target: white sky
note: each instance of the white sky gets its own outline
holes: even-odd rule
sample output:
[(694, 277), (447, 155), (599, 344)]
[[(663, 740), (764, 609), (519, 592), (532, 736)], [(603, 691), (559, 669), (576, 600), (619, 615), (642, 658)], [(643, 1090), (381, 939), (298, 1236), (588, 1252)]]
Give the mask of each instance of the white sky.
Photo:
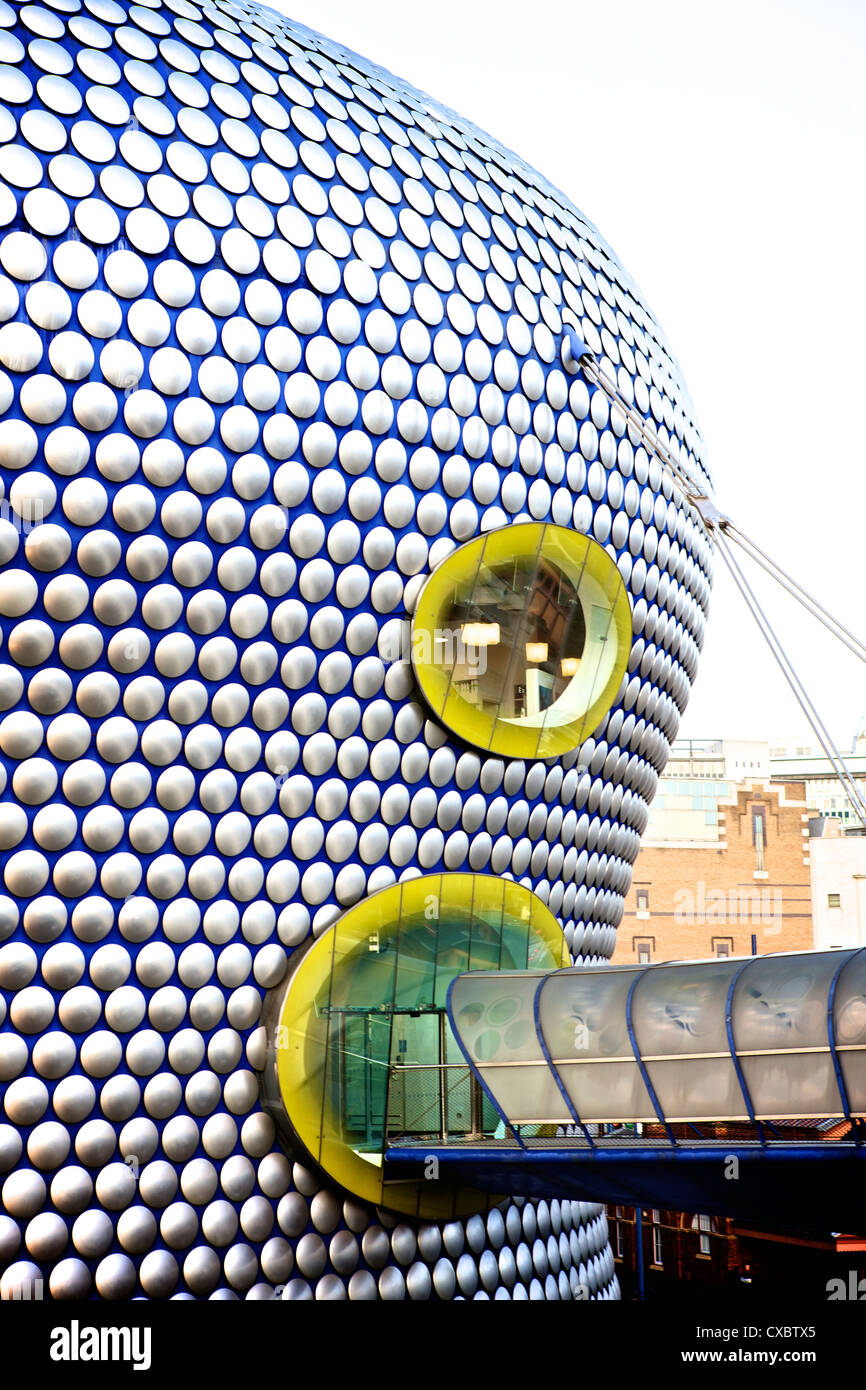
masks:
[[(680, 362), (701, 421), (720, 506), (854, 632), (866, 638), (862, 577), (866, 547), (866, 448), (856, 420), (866, 381), (866, 8), (860, 0), (652, 0), (531, 0), (437, 0), (432, 4), (369, 0), (282, 0), (275, 7), (396, 73), (479, 125), (536, 166), (593, 221), (641, 287)], [(798, 708), (719, 561), (707, 642), (681, 735), (771, 738), (797, 735), (805, 727)], [(866, 707), (864, 668), (785, 596), (756, 583), (798, 672), (835, 738), (845, 749)]]

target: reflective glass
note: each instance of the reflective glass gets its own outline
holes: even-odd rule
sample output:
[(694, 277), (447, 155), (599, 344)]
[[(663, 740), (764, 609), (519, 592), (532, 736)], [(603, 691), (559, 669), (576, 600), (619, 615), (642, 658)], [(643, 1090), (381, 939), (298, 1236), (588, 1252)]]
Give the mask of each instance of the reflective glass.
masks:
[(839, 962), (839, 954), (829, 952), (760, 957), (747, 964), (737, 980), (732, 1001), (732, 1020), (735, 1045), (738, 1052), (828, 1046), (827, 1021), (827, 1006), (830, 984)]
[(729, 1052), (725, 1019), (728, 988), (737, 967), (725, 962), (702, 962), (688, 965), (662, 966), (644, 974), (635, 989), (632, 1004), (633, 1027), (641, 1056)]
[(564, 1062), (556, 1069), (582, 1123), (658, 1122), (658, 1117), (636, 1063), (631, 1060), (613, 1063), (588, 1063)]
[(646, 1063), (648, 1075), (666, 1119), (670, 1121), (686, 1120), (698, 1117), (703, 1120), (749, 1120), (742, 1091), (733, 1063), (729, 1058), (695, 1059), (690, 1060), (679, 1057), (668, 1061)]
[(756, 1117), (768, 1119), (807, 1116), (841, 1116), (843, 1111), (831, 1057), (828, 1052), (823, 1054), (814, 1053), (741, 1058), (741, 1065)]
[(845, 1085), (851, 1114), (866, 1115), (866, 951), (861, 950), (850, 956), (840, 973), (834, 999), (833, 1015), (837, 1054)]
[(457, 1038), (498, 1107), (513, 1124), (563, 1123), (571, 1121), (571, 1116), (559, 1090), (553, 1073), (548, 1068), (536, 1033), (533, 1009), (537, 988), (544, 975), (540, 971), (515, 974), (475, 973), (459, 977), (451, 986), (449, 1012)]
[(577, 968), (552, 975), (542, 983), (537, 1000), (539, 1027), (554, 1066), (580, 1120), (584, 1123), (635, 1120), (654, 1120), (658, 1119), (634, 1056), (627, 1028), (626, 1015), (628, 992), (641, 970), (596, 969)]
[(553, 757), (574, 749), (593, 731), (615, 699), (627, 664), (632, 634), (629, 602), (620, 573), (610, 556), (596, 541), (562, 526), (522, 523), (492, 531), (465, 544), (446, 558), (428, 579), (419, 598), (412, 626), (412, 659), (424, 697), (445, 725), (475, 746), (514, 757)]
[[(758, 958), (744, 968), (735, 985), (731, 1011), (734, 1041), (757, 1118), (842, 1114), (842, 1104), (829, 1051), (827, 1024), (827, 1006), (831, 982), (840, 962), (839, 953), (829, 952)], [(769, 1057), (749, 1057), (742, 1054), (766, 1049), (781, 1054)], [(822, 1054), (798, 1049), (828, 1049)]]
[(838, 1047), (866, 1044), (866, 951), (859, 951), (848, 957), (839, 974), (834, 999), (834, 1026), (836, 1043)]
[[(698, 1116), (708, 1119), (749, 1118), (733, 1062), (730, 1058), (726, 1026), (726, 1007), (728, 991), (738, 965), (724, 961), (659, 967), (644, 974), (635, 989), (632, 1002), (632, 1019), (636, 1041), (661, 1109), (669, 1121)], [(647, 1061), (658, 1056), (672, 1056), (670, 1061)], [(718, 1054), (706, 1060), (699, 1054)]]
[[(361, 1198), (420, 1216), (446, 1218), (458, 1209), (473, 1210), (490, 1199), (450, 1191), (445, 1183), (401, 1183), (385, 1190), (381, 1159), (389, 1139), (447, 1141), (504, 1132), (504, 1122), (474, 1079), (453, 1036), (446, 1011), (448, 989), (457, 976), (480, 971), (546, 971), (560, 967), (568, 958), (565, 937), (546, 905), (521, 884), (487, 875), (455, 873), (415, 878), (388, 888), (353, 907), (297, 957), (292, 974), (268, 999), (265, 1017), (270, 1055), (263, 1076), (264, 1103), (291, 1146), (314, 1161), (338, 1184)], [(532, 984), (525, 1017), (500, 1019), (501, 1032), (513, 1043), (519, 1027), (533, 1041)], [(506, 992), (513, 996), (516, 989), (506, 975), (493, 977)]]

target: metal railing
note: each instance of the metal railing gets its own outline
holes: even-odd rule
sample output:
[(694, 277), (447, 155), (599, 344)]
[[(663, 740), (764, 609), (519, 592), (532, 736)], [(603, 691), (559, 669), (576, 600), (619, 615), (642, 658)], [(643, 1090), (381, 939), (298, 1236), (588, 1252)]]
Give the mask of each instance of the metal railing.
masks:
[[(389, 1071), (386, 1131), (388, 1143), (400, 1138), (435, 1137), (444, 1143), (453, 1138), (482, 1137), (483, 1111), (480, 1088), (467, 1063), (451, 1064), (392, 1064)], [(497, 1114), (493, 1126), (500, 1122)]]

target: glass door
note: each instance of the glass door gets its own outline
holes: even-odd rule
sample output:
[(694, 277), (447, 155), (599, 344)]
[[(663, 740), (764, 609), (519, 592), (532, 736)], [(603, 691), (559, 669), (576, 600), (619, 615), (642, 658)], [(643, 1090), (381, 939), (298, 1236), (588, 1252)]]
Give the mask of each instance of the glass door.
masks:
[(340, 1104), (344, 1133), (351, 1146), (357, 1150), (380, 1150), (384, 1126), (388, 1087), (388, 1064), (390, 1019), (372, 1013), (332, 1014), (332, 1026), (336, 1024), (341, 1033), (341, 1045), (333, 1050), (334, 1060), (339, 1062), (334, 1075), (340, 1094)]
[(410, 1135), (441, 1135), (442, 1123), (441, 1084), (441, 1041), (440, 1016), (438, 1012), (407, 1012), (394, 1012), (391, 1039), (391, 1094), (389, 1102), (389, 1132)]

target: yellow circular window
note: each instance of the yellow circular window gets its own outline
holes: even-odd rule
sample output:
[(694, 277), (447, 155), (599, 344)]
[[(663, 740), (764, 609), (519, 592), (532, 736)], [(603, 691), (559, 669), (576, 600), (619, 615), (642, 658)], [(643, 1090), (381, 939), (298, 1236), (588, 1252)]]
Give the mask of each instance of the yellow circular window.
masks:
[[(422, 1155), (443, 1144), (506, 1136), (504, 1118), (477, 1083), (450, 1026), (447, 1009), (449, 987), (458, 975), (479, 971), (528, 971), (537, 976), (569, 965), (566, 939), (550, 909), (523, 884), (493, 876), (458, 872), (413, 878), (384, 889), (345, 912), (327, 931), (294, 957), (287, 978), (269, 995), (263, 1015), (268, 1048), (261, 1079), (263, 1102), (290, 1150), (319, 1167), (334, 1182), (364, 1200), (423, 1218), (444, 1220), (479, 1209), (497, 1200), (438, 1180), (390, 1181), (385, 1160), (392, 1144), (418, 1146)], [(491, 1025), (504, 1030), (509, 1020), (493, 1017)]]
[(467, 742), (494, 753), (523, 758), (558, 756), (574, 749), (595, 729), (615, 699), (626, 668), (632, 640), (631, 609), (622, 576), (607, 551), (590, 537), (560, 526), (541, 523), (521, 523), (486, 533), (458, 548), (433, 571), (420, 593), (412, 626), (412, 660), (421, 691), (441, 722)]

